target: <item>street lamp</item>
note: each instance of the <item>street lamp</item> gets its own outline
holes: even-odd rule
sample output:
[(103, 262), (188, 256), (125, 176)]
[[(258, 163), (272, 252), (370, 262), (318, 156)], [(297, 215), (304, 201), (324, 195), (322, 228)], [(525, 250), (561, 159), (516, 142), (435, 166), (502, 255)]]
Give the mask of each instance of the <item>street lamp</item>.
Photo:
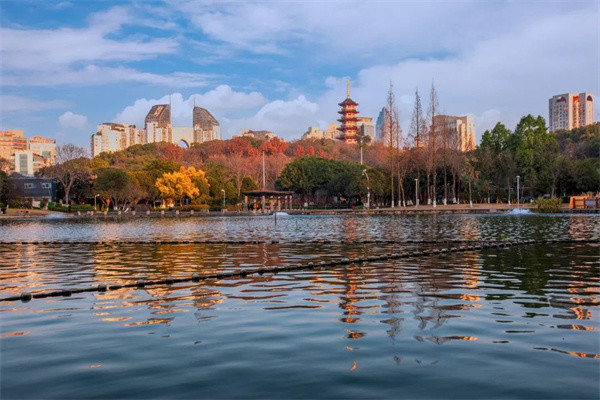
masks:
[(224, 189), (221, 189), (221, 191), (223, 194), (223, 210), (225, 209), (226, 195), (226, 193)]
[(520, 176), (516, 176), (517, 182), (517, 208), (519, 208), (520, 204), (519, 205), (520, 201)]
[(96, 199), (99, 195), (100, 194), (96, 194), (94, 197), (94, 211), (98, 210), (97, 209)]
[(362, 175), (366, 176), (367, 180), (367, 203), (366, 205), (367, 209), (370, 209), (370, 180), (366, 169), (363, 169), (362, 174)]
[(417, 206), (419, 205), (418, 188), (418, 178), (415, 178), (415, 206)]

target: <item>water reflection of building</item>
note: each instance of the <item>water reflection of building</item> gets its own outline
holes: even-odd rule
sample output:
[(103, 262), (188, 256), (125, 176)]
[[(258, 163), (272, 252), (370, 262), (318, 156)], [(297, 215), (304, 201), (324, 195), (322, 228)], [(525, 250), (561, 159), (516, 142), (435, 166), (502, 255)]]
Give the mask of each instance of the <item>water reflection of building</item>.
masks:
[(40, 255), (40, 249), (35, 245), (27, 244), (27, 245), (10, 246), (10, 251), (4, 252), (0, 247), (0, 255), (2, 258), (2, 268), (0, 268), (0, 287), (5, 294), (10, 295), (18, 295), (24, 292), (36, 293), (48, 289), (49, 283), (59, 281), (60, 270), (62, 266), (59, 262), (62, 251), (60, 247), (45, 247)]

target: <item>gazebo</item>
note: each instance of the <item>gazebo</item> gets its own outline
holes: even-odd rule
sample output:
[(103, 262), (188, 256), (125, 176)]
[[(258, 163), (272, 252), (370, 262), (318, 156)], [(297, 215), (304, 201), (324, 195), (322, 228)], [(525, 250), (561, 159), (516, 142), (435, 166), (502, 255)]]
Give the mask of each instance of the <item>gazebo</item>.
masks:
[(293, 191), (280, 191), (264, 189), (257, 190), (242, 192), (244, 199), (244, 211), (255, 210), (261, 209), (262, 213), (285, 210), (292, 210), (292, 201), (294, 193)]

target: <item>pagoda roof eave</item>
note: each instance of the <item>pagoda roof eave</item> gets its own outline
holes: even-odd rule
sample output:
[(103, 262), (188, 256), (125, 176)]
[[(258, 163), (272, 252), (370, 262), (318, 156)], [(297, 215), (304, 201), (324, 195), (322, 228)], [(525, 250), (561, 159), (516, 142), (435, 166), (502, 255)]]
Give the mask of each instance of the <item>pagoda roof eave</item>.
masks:
[(340, 106), (349, 105), (351, 105), (356, 106), (360, 104), (355, 102), (352, 99), (348, 98), (347, 98), (342, 102), (337, 104)]

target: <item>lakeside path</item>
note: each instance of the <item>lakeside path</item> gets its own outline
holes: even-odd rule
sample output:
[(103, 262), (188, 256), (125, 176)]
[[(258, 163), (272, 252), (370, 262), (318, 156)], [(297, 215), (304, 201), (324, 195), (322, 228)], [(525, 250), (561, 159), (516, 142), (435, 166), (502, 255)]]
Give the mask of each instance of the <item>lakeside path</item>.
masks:
[[(425, 205), (389, 208), (373, 208), (369, 210), (361, 209), (297, 209), (280, 211), (292, 215), (391, 215), (438, 214), (483, 214), (506, 213), (517, 208), (516, 204), (475, 204), (471, 207), (466, 204), (453, 204), (451, 205), (438, 205), (434, 207), (430, 205)], [(36, 218), (52, 216), (59, 216), (63, 218), (116, 218), (131, 219), (180, 217), (178, 218), (201, 217), (246, 216), (260, 216), (265, 214), (259, 212), (245, 211), (214, 211), (210, 212), (170, 211), (153, 211), (148, 214), (144, 212), (118, 212), (112, 211), (106, 214), (99, 211), (93, 212), (67, 213), (39, 210), (9, 209), (7, 214), (0, 215), (0, 219), (27, 218)], [(525, 210), (533, 208), (530, 204), (521, 204), (518, 208)], [(568, 204), (564, 204), (561, 211), (565, 213), (569, 212)]]

